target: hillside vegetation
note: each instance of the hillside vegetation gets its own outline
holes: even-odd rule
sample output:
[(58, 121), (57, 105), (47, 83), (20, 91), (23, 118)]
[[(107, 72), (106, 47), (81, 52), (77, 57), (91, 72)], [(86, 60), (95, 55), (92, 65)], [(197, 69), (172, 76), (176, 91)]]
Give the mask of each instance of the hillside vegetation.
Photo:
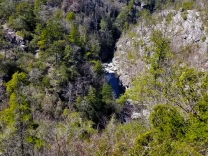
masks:
[[(156, 156), (161, 155), (208, 155), (208, 66), (207, 60), (208, 26), (208, 4), (206, 0), (78, 0), (0, 0), (0, 133), (0, 155), (11, 156), (17, 155), (26, 156), (80, 156), (97, 155), (101, 156), (142, 155)], [(106, 78), (102, 63), (112, 60), (115, 67), (115, 73), (120, 76), (120, 80), (127, 89), (117, 100)], [(139, 117), (135, 120), (126, 120), (126, 116), (131, 117), (132, 113), (124, 110), (129, 106), (141, 108)], [(149, 117), (142, 113), (144, 108), (151, 112)], [(134, 105), (128, 104), (130, 100)]]

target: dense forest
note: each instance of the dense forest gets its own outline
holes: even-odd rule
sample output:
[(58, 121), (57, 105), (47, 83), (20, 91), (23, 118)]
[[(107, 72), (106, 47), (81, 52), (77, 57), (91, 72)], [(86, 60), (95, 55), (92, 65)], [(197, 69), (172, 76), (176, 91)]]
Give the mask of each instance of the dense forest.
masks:
[[(0, 0), (0, 155), (11, 156), (104, 156), (110, 155), (115, 156), (127, 155), (136, 156), (161, 156), (165, 155), (178, 156), (199, 156), (208, 154), (208, 71), (198, 69), (184, 61), (193, 48), (189, 46), (181, 47), (180, 51), (175, 50), (171, 37), (167, 35), (160, 28), (156, 29), (157, 22), (166, 21), (167, 26), (171, 21), (175, 13), (163, 14), (164, 10), (174, 10), (179, 12), (185, 22), (189, 16), (189, 10), (196, 10), (200, 13), (199, 17), (203, 23), (201, 28), (206, 34), (199, 39), (208, 46), (208, 0)], [(136, 34), (131, 31), (137, 26), (143, 30), (151, 28), (151, 34), (147, 37), (151, 45), (147, 45), (142, 41), (145, 35), (137, 36), (140, 40), (133, 45), (134, 49), (128, 53), (127, 59), (134, 65), (134, 58), (140, 58), (145, 64), (143, 71), (132, 78), (131, 84), (127, 87), (119, 83), (122, 95), (116, 96), (113, 87), (109, 82), (103, 64), (111, 61), (114, 56), (114, 52), (118, 50), (116, 44), (121, 37), (130, 36), (133, 40)], [(147, 108), (150, 113), (147, 117), (142, 112), (139, 117), (133, 118), (131, 112), (133, 107)], [(144, 50), (143, 54), (138, 53), (141, 46)], [(207, 50), (206, 59), (208, 60)]]

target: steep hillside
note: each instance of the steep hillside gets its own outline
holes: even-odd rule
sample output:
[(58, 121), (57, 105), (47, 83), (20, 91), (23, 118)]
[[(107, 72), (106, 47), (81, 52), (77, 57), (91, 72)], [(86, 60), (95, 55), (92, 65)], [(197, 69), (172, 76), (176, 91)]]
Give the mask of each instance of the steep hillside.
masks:
[(175, 64), (182, 66), (186, 65), (202, 71), (208, 71), (208, 59), (207, 55), (208, 47), (208, 28), (206, 25), (206, 19), (205, 12), (201, 11), (193, 10), (184, 10), (181, 7), (180, 11), (172, 10), (165, 10), (160, 13), (156, 13), (151, 16), (144, 12), (143, 23), (139, 23), (138, 26), (132, 26), (129, 31), (123, 34), (122, 36), (116, 44), (117, 49), (115, 52), (112, 64), (108, 65), (118, 76), (124, 86), (130, 87), (130, 83), (135, 76), (144, 71), (144, 69), (148, 67), (148, 65), (145, 61), (145, 57), (154, 53), (154, 46), (151, 40), (152, 35), (154, 31), (159, 30), (163, 35), (159, 37), (165, 37), (170, 43), (170, 49), (173, 55), (170, 63)]
[(193, 156), (208, 155), (208, 61), (207, 57), (208, 31), (208, 0), (58, 0), (0, 0), (0, 155), (11, 156), (120, 156), (161, 156), (165, 155), (176, 156), (186, 155)]

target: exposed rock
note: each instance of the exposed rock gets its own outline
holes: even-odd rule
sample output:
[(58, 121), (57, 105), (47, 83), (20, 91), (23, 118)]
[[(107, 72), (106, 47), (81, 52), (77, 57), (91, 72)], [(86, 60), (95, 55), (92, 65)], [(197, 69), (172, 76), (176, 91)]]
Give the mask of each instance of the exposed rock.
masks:
[(150, 111), (148, 109), (146, 105), (142, 104), (140, 104), (137, 102), (129, 99), (125, 104), (121, 112), (121, 120), (124, 122), (129, 122), (134, 119), (148, 119), (149, 115), (150, 115)]
[(150, 111), (147, 109), (142, 109), (140, 113), (136, 112), (133, 112), (131, 116), (131, 119), (135, 119), (144, 118), (142, 119), (146, 118), (147, 120), (150, 114)]
[[(208, 35), (206, 32), (207, 27), (205, 27), (201, 18), (200, 13), (195, 10), (188, 10), (186, 13), (186, 21), (182, 17), (182, 12), (173, 10), (164, 10), (162, 13), (155, 15), (155, 19), (163, 17), (162, 22), (158, 22), (154, 25), (148, 26), (148, 24), (143, 24), (143, 26), (140, 25), (130, 30), (133, 35), (134, 33), (134, 38), (132, 35), (128, 36), (128, 33), (123, 35), (116, 44), (117, 50), (114, 55), (114, 57), (110, 65), (110, 69), (118, 75), (120, 80), (125, 87), (130, 87), (131, 82), (134, 77), (145, 70), (149, 66), (143, 61), (143, 57), (145, 54), (145, 48), (150, 48), (152, 44), (150, 40), (150, 37), (154, 29), (155, 30), (161, 30), (165, 36), (170, 39), (170, 45), (174, 55), (174, 60), (176, 63), (181, 62), (181, 65), (184, 64), (202, 71), (208, 71), (208, 61), (207, 57), (208, 45)], [(172, 15), (172, 19), (168, 24), (165, 17), (171, 13)], [(154, 52), (149, 51), (149, 55)]]
[(141, 6), (141, 8), (145, 8), (149, 5), (148, 4), (142, 1)]
[(7, 27), (7, 26), (6, 22), (3, 26), (2, 24), (3, 29), (5, 33), (5, 39), (12, 44), (17, 45), (21, 48), (20, 49), (24, 50), (22, 51), (26, 50), (27, 46), (26, 45), (27, 41), (22, 37), (18, 35), (17, 34), (15, 31)]
[(137, 119), (141, 117), (141, 113), (133, 112), (131, 116), (131, 119)]
[(39, 57), (39, 50), (36, 50), (35, 57), (37, 60)]
[(3, 75), (0, 75), (0, 102), (3, 100), (6, 92), (5, 86), (4, 88), (3, 84)]

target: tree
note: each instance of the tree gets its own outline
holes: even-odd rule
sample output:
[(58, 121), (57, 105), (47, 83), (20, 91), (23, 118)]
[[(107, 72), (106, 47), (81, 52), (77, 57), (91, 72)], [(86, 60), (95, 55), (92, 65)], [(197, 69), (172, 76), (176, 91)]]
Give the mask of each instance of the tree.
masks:
[(25, 2), (20, 2), (16, 3), (15, 8), (14, 14), (9, 17), (8, 25), (13, 28), (19, 30), (23, 30), (27, 31), (31, 33), (35, 28), (36, 23), (35, 18), (35, 14), (34, 16), (33, 10), (34, 6), (33, 3), (28, 2), (24, 1)]
[(100, 110), (101, 103), (100, 105), (98, 102), (98, 97), (96, 96), (96, 92), (95, 88), (91, 87), (89, 89), (88, 95), (85, 97), (86, 101), (87, 106), (88, 104), (88, 108), (89, 110), (87, 112), (89, 116), (89, 120), (90, 119), (94, 121), (99, 120), (98, 110)]
[(72, 25), (68, 38), (69, 42), (74, 44), (79, 45), (80, 41), (80, 37), (79, 32), (77, 26), (74, 25), (76, 24), (72, 24)]
[(175, 108), (170, 105), (166, 104), (166, 105), (157, 104), (159, 105), (155, 105), (152, 112), (151, 111), (150, 120), (152, 127), (156, 129), (156, 131), (162, 135), (159, 139), (163, 139), (162, 136), (175, 138), (179, 139), (180, 138), (185, 134), (185, 121), (184, 119)]
[[(151, 125), (150, 129), (147, 133), (138, 136), (137, 141), (133, 150), (133, 154), (143, 153), (143, 155), (185, 155), (204, 155), (207, 150), (207, 132), (208, 128), (207, 124), (208, 120), (208, 116), (207, 112), (208, 108), (207, 101), (208, 103), (208, 95), (207, 91), (208, 87), (208, 78), (207, 73), (202, 72), (198, 72), (191, 68), (182, 67), (178, 69), (172, 70), (170, 82), (167, 83), (164, 91), (164, 95), (157, 95), (163, 98), (163, 102), (167, 102), (167, 104), (156, 104), (153, 108), (149, 118)], [(134, 90), (133, 94), (137, 93)]]
[(122, 30), (127, 30), (129, 25), (129, 19), (128, 15), (129, 11), (126, 7), (125, 9), (121, 11), (121, 12), (118, 16), (115, 23), (116, 27), (122, 32)]
[(101, 42), (103, 45), (111, 47), (113, 43), (112, 28), (112, 24), (109, 18), (105, 18), (107, 19), (102, 19), (100, 23), (100, 28)]
[(164, 75), (165, 70), (164, 69), (168, 67), (168, 62), (171, 57), (171, 51), (169, 45), (169, 40), (163, 36), (162, 32), (160, 31), (154, 31), (152, 35), (151, 40), (153, 43), (154, 49), (153, 47), (154, 52), (152, 56), (148, 57), (147, 58), (147, 62), (150, 63), (151, 67), (150, 72), (154, 75), (155, 79), (155, 82), (163, 73)]
[(2, 143), (1, 149), (6, 153), (4, 154), (19, 155), (25, 155), (28, 153), (33, 153), (34, 147), (36, 145), (41, 147), (41, 143), (39, 139), (33, 135), (33, 131), (37, 130), (38, 124), (34, 123), (32, 116), (32, 112), (30, 103), (28, 100), (28, 98), (23, 91), (25, 86), (27, 83), (27, 76), (26, 74), (21, 72), (21, 73), (16, 72), (12, 75), (12, 79), (6, 84), (6, 90), (7, 92), (10, 96), (9, 104), (8, 108), (4, 109), (0, 113), (1, 122), (0, 122), (2, 133), (0, 140)]
[(71, 21), (75, 20), (76, 17), (75, 14), (71, 11), (67, 13), (66, 18), (67, 21)]
[(0, 1), (0, 20), (8, 20), (9, 16), (11, 16), (13, 12), (14, 14), (15, 10), (15, 2), (11, 0), (7, 1)]
[(50, 54), (47, 55), (52, 56), (52, 54), (55, 58), (55, 63), (56, 65), (60, 64), (64, 57), (65, 41), (63, 40), (57, 40), (59, 41), (54, 41), (51, 45), (49, 49), (46, 51)]
[[(57, 40), (61, 40), (63, 38), (64, 30), (61, 24), (57, 20), (52, 18), (48, 20), (46, 26), (40, 30), (39, 40), (38, 43), (37, 43), (40, 49), (48, 49), (53, 42)], [(39, 29), (40, 29), (40, 28), (36, 28)], [(38, 26), (40, 27), (40, 25)]]
[(112, 88), (111, 87), (109, 84), (104, 84), (101, 91), (102, 98), (102, 102), (108, 105), (112, 104), (113, 100)]
[(132, 152), (135, 156), (136, 154), (143, 153), (139, 155), (149, 155), (153, 156), (160, 155), (168, 155), (172, 156), (179, 155), (189, 155), (193, 156), (196, 155), (200, 155), (200, 153), (197, 149), (196, 146), (191, 143), (187, 142), (185, 142), (186, 132), (187, 132), (189, 128), (186, 120), (185, 119), (176, 108), (170, 105), (166, 104), (159, 104), (154, 106), (150, 116), (151, 127), (150, 130), (145, 133), (138, 136), (135, 146)]

